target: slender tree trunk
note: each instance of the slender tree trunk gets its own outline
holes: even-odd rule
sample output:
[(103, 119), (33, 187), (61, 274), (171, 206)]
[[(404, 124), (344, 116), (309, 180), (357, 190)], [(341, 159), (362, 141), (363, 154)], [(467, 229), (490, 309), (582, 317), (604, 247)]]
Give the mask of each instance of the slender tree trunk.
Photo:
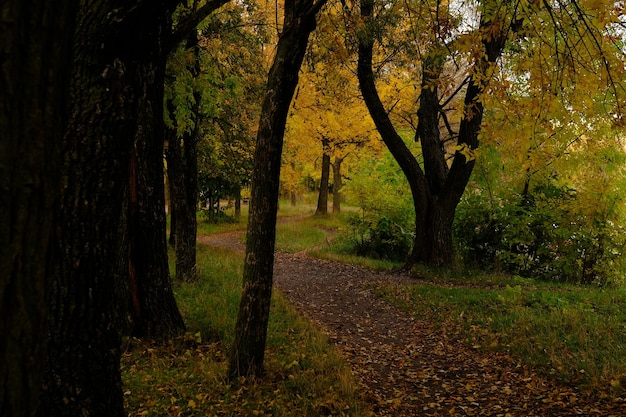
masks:
[[(176, 276), (179, 281), (190, 281), (195, 278), (196, 264), (196, 248), (197, 226), (196, 213), (198, 197), (197, 138), (199, 134), (199, 119), (200, 103), (202, 98), (200, 92), (194, 92), (195, 103), (192, 109), (195, 128), (179, 137), (175, 129), (168, 129), (169, 144), (168, 149), (168, 171), (172, 184), (172, 199), (177, 223), (174, 243), (176, 258)], [(186, 48), (193, 50), (194, 60), (188, 67), (191, 73), (197, 78), (200, 73), (199, 62), (198, 39), (195, 30), (188, 38)], [(172, 104), (168, 103), (172, 108)]]
[(69, 78), (71, 71), (71, 47), (78, 2), (73, 0), (54, 2), (23, 0), (7, 0), (0, 7), (0, 54), (2, 61), (0, 68), (0, 189), (0, 298), (0, 406), (0, 415), (14, 417), (33, 416), (37, 411), (46, 355), (47, 328), (46, 288), (51, 267), (50, 249), (57, 220), (61, 186), (62, 142), (68, 116)]
[(236, 189), (235, 204), (235, 216), (238, 220), (239, 219), (241, 215), (241, 185), (238, 185)]
[(335, 161), (332, 165), (333, 171), (333, 213), (341, 213), (341, 201), (343, 197), (341, 193), (341, 189), (343, 188), (343, 183), (341, 171), (341, 166), (344, 158), (335, 157)]
[(298, 80), (298, 73), (307, 47), (309, 35), (316, 26), (315, 16), (326, 0), (320, 0), (317, 4), (310, 0), (286, 0), (283, 30), (279, 38), (276, 53), (269, 75), (258, 130), (252, 185), (243, 280), (243, 289), (229, 364), (229, 377), (234, 378), (247, 375), (262, 375), (264, 371), (264, 355), (270, 306), (273, 274), (276, 217), (278, 205), (281, 158), (285, 126), (289, 108)]
[(315, 215), (326, 215), (328, 212), (328, 203), (329, 185), (330, 163), (330, 155), (326, 152), (326, 146), (322, 157), (320, 186), (319, 190), (317, 207)]
[(170, 152), (171, 140), (172, 134), (171, 136), (170, 132), (168, 128), (166, 135), (168, 136), (168, 145), (167, 149), (165, 153), (167, 164), (167, 189), (169, 198), (168, 205), (168, 210), (170, 218), (170, 222), (168, 244), (171, 248), (175, 246), (176, 227), (176, 217), (175, 210), (172, 197), (174, 192), (172, 182), (170, 166), (171, 162), (170, 163), (171, 156)]

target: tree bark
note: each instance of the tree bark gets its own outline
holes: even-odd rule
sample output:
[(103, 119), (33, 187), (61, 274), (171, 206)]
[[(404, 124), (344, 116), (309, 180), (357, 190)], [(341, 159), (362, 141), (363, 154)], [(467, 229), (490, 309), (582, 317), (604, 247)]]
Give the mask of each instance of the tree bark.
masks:
[[(160, 44), (167, 8), (164, 2), (136, 0), (131, 2), (83, 3), (79, 15), (74, 49), (76, 56), (73, 76), (72, 115), (66, 135), (66, 158), (55, 273), (50, 292), (50, 340), (48, 352), (49, 367), (44, 390), (42, 416), (125, 416), (119, 366), (121, 334), (128, 329), (130, 287), (134, 296), (140, 295), (149, 299), (150, 295), (142, 294), (139, 281), (130, 279), (137, 266), (138, 259), (130, 244), (129, 218), (137, 214), (130, 211), (143, 209), (138, 204), (130, 203), (131, 189), (137, 198), (136, 181), (129, 182), (130, 174), (152, 176), (155, 171), (142, 170), (141, 163), (145, 152), (156, 152), (152, 142), (135, 140), (150, 137), (150, 129), (154, 129), (153, 116), (161, 107), (158, 73), (162, 51)], [(165, 240), (165, 228), (157, 232)]]
[(327, 0), (319, 0), (316, 4), (311, 0), (286, 0), (283, 30), (279, 38), (276, 54), (269, 75), (258, 130), (253, 173), (243, 281), (243, 289), (235, 331), (235, 338), (231, 352), (228, 371), (231, 378), (252, 375), (261, 376), (264, 372), (264, 356), (271, 297), (274, 255), (276, 216), (278, 204), (281, 157), (285, 126), (290, 104), (298, 82), (298, 74), (307, 47), (309, 35), (316, 27), (315, 15)]
[(333, 213), (341, 213), (341, 202), (343, 197), (341, 193), (341, 189), (343, 188), (343, 181), (341, 171), (341, 167), (344, 157), (340, 158), (336, 156), (334, 163), (332, 164), (333, 172)]
[(0, 7), (0, 138), (0, 251), (0, 366), (0, 415), (16, 417), (33, 416), (37, 411), (46, 355), (46, 289), (51, 267), (50, 251), (57, 219), (61, 186), (62, 144), (68, 113), (72, 38), (78, 1), (70, 0), (55, 2), (24, 0), (7, 0)]
[(329, 187), (330, 165), (330, 156), (328, 152), (328, 140), (324, 138), (323, 143), (323, 151), (321, 169), (321, 176), (317, 207), (316, 210), (315, 215), (326, 215), (328, 212), (328, 201)]

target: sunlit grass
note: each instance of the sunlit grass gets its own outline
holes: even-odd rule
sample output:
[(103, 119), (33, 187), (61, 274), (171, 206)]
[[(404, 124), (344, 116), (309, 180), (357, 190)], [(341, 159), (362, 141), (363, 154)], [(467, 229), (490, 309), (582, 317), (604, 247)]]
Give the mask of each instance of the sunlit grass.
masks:
[(292, 305), (277, 291), (273, 296), (266, 355), (267, 374), (264, 378), (232, 384), (226, 379), (228, 350), (232, 342), (241, 289), (243, 254), (198, 245), (198, 280), (194, 283), (177, 284), (175, 288), (176, 298), (189, 330), (185, 336), (165, 344), (156, 344), (134, 340), (128, 342), (123, 356), (122, 367), (127, 411), (129, 416), (241, 416), (269, 415), (280, 416), (367, 415), (366, 408), (356, 395), (350, 369), (324, 335), (314, 326), (297, 314)]

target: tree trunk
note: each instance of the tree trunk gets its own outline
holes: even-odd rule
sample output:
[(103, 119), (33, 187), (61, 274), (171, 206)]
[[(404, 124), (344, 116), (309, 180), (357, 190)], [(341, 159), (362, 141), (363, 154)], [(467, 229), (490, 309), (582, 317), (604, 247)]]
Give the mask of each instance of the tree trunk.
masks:
[(341, 213), (341, 203), (342, 197), (341, 190), (343, 187), (343, 183), (341, 171), (341, 166), (344, 158), (335, 157), (335, 161), (332, 165), (333, 171), (333, 213)]
[[(191, 281), (195, 278), (196, 264), (196, 246), (197, 228), (196, 211), (198, 199), (197, 137), (199, 133), (199, 115), (201, 98), (201, 93), (197, 91), (194, 94), (194, 104), (191, 110), (194, 120), (194, 127), (191, 131), (187, 131), (179, 137), (176, 128), (168, 129), (169, 144), (168, 149), (168, 172), (172, 182), (172, 199), (176, 214), (177, 226), (174, 244), (176, 257), (176, 276), (179, 281)], [(187, 66), (194, 78), (200, 75), (199, 61), (198, 38), (195, 31), (188, 37), (186, 48), (193, 50), (194, 62)], [(167, 103), (171, 108), (171, 114), (175, 112), (173, 104)]]
[(233, 378), (250, 375), (262, 375), (264, 371), (264, 357), (272, 287), (276, 217), (278, 205), (281, 158), (285, 126), (289, 108), (298, 80), (298, 73), (307, 47), (309, 35), (316, 26), (315, 16), (326, 0), (321, 0), (315, 4), (310, 0), (286, 0), (283, 30), (280, 35), (274, 60), (270, 70), (258, 130), (253, 173), (243, 281), (243, 288), (229, 365), (229, 376)]
[(234, 204), (235, 210), (235, 216), (238, 220), (239, 219), (241, 215), (241, 185), (237, 185), (235, 192), (235, 206)]
[(71, 72), (71, 46), (78, 1), (47, 2), (24, 0), (9, 0), (2, 3), (0, 15), (0, 55), (2, 59), (0, 76), (0, 192), (0, 301), (0, 415), (18, 417), (36, 415), (46, 356), (46, 291), (52, 258), (50, 251), (57, 219), (61, 186), (62, 140), (68, 115), (69, 79)]
[[(143, 292), (143, 282), (129, 279), (145, 259), (137, 256), (138, 245), (130, 246), (129, 218), (146, 208), (135, 201), (130, 205), (130, 187), (137, 198), (140, 191), (130, 172), (138, 177), (157, 175), (162, 187), (162, 169), (149, 164), (142, 166), (147, 156), (162, 155), (159, 147), (149, 139), (155, 136), (153, 118), (161, 107), (160, 94), (161, 37), (167, 20), (165, 2), (135, 1), (109, 4), (84, 2), (79, 15), (75, 46), (76, 59), (73, 78), (72, 115), (66, 137), (65, 184), (58, 241), (57, 266), (50, 294), (50, 323), (49, 364), (42, 416), (125, 416), (119, 366), (121, 335), (127, 325), (130, 285), (135, 296), (154, 301), (150, 292)], [(133, 216), (133, 238), (144, 234)], [(153, 234), (165, 241), (164, 227)], [(156, 191), (163, 211), (163, 194)]]
[(140, 8), (136, 2), (122, 8), (83, 3), (79, 15), (74, 48), (75, 56), (72, 88), (72, 116), (65, 137), (64, 183), (55, 257), (55, 269), (49, 296), (50, 320), (47, 373), (42, 400), (41, 416), (124, 416), (122, 389), (119, 366), (121, 333), (126, 314), (126, 289), (128, 285), (127, 240), (127, 221), (128, 173), (131, 149), (136, 128), (137, 104), (142, 93), (133, 87), (142, 65), (138, 51), (144, 47), (133, 33), (150, 29), (152, 7)]
[[(450, 264), (453, 260), (452, 227), (456, 208), (468, 182), (474, 165), (474, 160), (469, 160), (457, 150), (449, 170), (445, 160), (445, 150), (440, 142), (439, 119), (440, 107), (437, 95), (437, 77), (441, 70), (441, 54), (445, 47), (434, 45), (424, 61), (418, 126), (416, 130), (416, 137), (421, 140), (424, 163), (424, 171), (394, 128), (377, 92), (372, 69), (373, 39), (365, 32), (359, 36), (358, 78), (361, 90), (368, 109), (384, 142), (400, 166), (410, 185), (415, 209), (415, 236), (413, 249), (407, 261), (407, 267), (417, 262), (432, 265)], [(465, 111), (460, 124), (457, 145), (473, 150), (478, 147), (478, 135), (482, 121), (483, 109), (480, 97), (488, 82), (487, 74), (502, 52), (507, 35), (506, 31), (493, 30), (501, 24), (487, 16), (480, 22), (479, 30), (483, 32), (481, 46), (485, 53), (476, 59), (464, 101)], [(373, 0), (361, 0), (361, 15), (365, 21), (373, 21)]]
[[(129, 171), (131, 195), (129, 215), (130, 234), (129, 269), (133, 304), (132, 315), (133, 324), (132, 335), (139, 337), (149, 337), (159, 339), (166, 339), (182, 333), (185, 327), (173, 294), (168, 263), (165, 206), (163, 150), (165, 130), (163, 115), (164, 85), (165, 69), (167, 53), (164, 34), (171, 29), (170, 13), (165, 1), (161, 0), (161, 5), (156, 4), (151, 31), (153, 38), (145, 37), (145, 61), (139, 70), (136, 88), (142, 90), (132, 153), (131, 164), (135, 169)], [(175, 209), (177, 218), (176, 231), (177, 238), (181, 233), (181, 212)]]
[(171, 161), (170, 146), (172, 146), (171, 141), (172, 136), (168, 131), (168, 137), (170, 138), (168, 141), (168, 147), (166, 152), (167, 168), (167, 185), (169, 193), (169, 202), (168, 206), (170, 218), (170, 223), (168, 244), (171, 248), (175, 247), (176, 229), (176, 217), (175, 208), (173, 202), (173, 198), (174, 192), (172, 182), (172, 172), (170, 166), (172, 162)]
[(321, 176), (317, 207), (315, 215), (326, 215), (328, 212), (328, 203), (329, 185), (330, 163), (330, 156), (327, 151), (325, 144), (322, 158), (321, 171)]

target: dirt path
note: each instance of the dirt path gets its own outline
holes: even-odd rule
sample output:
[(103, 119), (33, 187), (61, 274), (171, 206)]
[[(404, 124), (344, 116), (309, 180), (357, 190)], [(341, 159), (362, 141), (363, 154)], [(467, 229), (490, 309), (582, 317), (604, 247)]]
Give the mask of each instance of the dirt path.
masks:
[[(321, 326), (343, 353), (357, 379), (361, 390), (378, 416), (626, 416), (626, 401), (595, 398), (541, 377), (527, 367), (517, 363), (506, 355), (473, 350), (441, 331), (434, 331), (428, 322), (414, 320), (405, 313), (383, 301), (372, 293), (370, 284), (381, 283), (395, 285), (412, 281), (408, 276), (380, 273), (339, 263), (311, 258), (306, 253), (290, 254), (277, 253), (275, 263), (275, 284), (296, 306), (300, 312)], [(201, 243), (243, 251), (239, 232), (200, 238)]]

